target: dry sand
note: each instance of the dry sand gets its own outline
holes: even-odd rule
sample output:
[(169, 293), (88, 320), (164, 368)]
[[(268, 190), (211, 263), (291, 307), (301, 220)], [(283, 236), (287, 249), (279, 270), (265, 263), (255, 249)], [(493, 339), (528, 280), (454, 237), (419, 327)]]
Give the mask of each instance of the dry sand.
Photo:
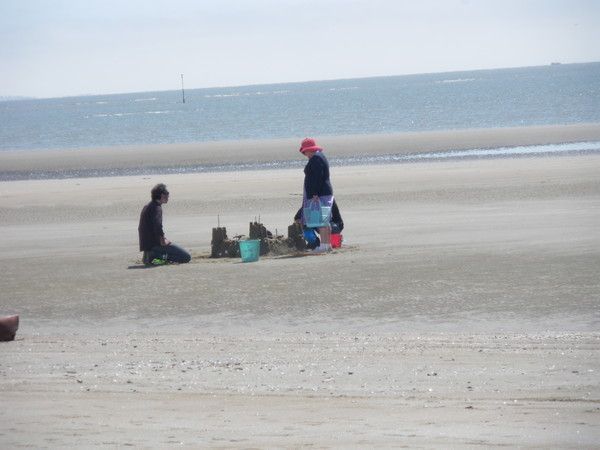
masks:
[[(600, 154), (585, 155), (332, 168), (332, 179), (346, 225), (344, 249), (322, 256), (265, 258), (255, 263), (208, 259), (211, 231), (219, 216), (230, 235), (247, 232), (248, 222), (259, 216), (270, 230), (284, 232), (299, 204), (302, 175), (300, 170), (0, 182), (0, 274), (0, 314), (21, 314), (21, 327), (14, 342), (0, 344), (0, 448), (123, 447), (169, 448), (396, 447), (441, 448), (486, 447), (593, 448), (600, 442), (600, 273)], [(137, 248), (137, 219), (152, 184), (166, 181), (172, 198), (164, 208), (166, 236), (192, 251), (194, 260), (187, 265), (142, 269)], [(483, 146), (497, 131), (480, 131), (472, 146)], [(59, 152), (49, 165), (65, 165), (69, 158)], [(103, 164), (117, 164), (106, 155)]]

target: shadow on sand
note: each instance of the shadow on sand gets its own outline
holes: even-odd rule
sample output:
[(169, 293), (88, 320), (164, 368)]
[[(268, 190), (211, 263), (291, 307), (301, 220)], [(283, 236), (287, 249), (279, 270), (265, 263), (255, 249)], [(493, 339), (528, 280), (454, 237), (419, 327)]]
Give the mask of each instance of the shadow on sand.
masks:
[(158, 265), (150, 265), (140, 264), (136, 264), (134, 265), (130, 265), (126, 268), (129, 269), (150, 269), (156, 267), (161, 267)]

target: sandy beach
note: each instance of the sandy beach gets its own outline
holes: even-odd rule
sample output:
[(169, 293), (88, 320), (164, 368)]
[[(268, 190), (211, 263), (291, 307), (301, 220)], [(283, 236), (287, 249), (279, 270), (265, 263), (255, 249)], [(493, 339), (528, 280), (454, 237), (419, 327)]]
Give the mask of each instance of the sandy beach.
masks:
[[(600, 439), (600, 154), (592, 154), (332, 167), (332, 181), (346, 226), (343, 247), (330, 255), (265, 257), (248, 265), (233, 259), (209, 259), (211, 230), (219, 222), (232, 235), (248, 233), (248, 223), (259, 217), (269, 230), (284, 234), (301, 202), (302, 171), (297, 169), (0, 182), (0, 230), (4, 244), (0, 250), (0, 314), (19, 314), (22, 322), (15, 341), (0, 343), (0, 448), (77, 448), (133, 446), (147, 448), (487, 448), (495, 446), (550, 448), (596, 448)], [(235, 161), (299, 158), (296, 139), (257, 143), (231, 143), (127, 149), (41, 151), (0, 153), (3, 171), (122, 167), (136, 164), (154, 167)], [(362, 153), (381, 154), (467, 148), (600, 140), (600, 124), (573, 126), (330, 138), (320, 140), (331, 156)], [(137, 221), (153, 184), (166, 182), (172, 195), (163, 212), (166, 236), (192, 252), (192, 263), (144, 269), (137, 245)]]
[[(257, 163), (298, 160), (298, 138), (282, 139), (228, 141), (161, 145), (120, 146), (96, 148), (18, 151), (0, 151), (0, 174), (28, 173), (41, 171), (100, 170), (137, 168), (158, 169), (177, 169), (205, 165), (225, 165), (235, 163)], [(329, 159), (378, 155), (406, 155), (440, 151), (491, 148), (578, 142), (600, 140), (600, 123), (548, 126), (515, 127), (488, 129), (443, 130), (430, 132), (410, 132), (390, 134), (320, 137), (318, 142), (326, 148)]]

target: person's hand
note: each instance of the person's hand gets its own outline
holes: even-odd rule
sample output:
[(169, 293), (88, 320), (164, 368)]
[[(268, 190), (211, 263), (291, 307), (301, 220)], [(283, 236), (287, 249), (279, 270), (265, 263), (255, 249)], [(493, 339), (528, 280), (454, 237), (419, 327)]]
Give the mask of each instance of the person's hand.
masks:
[(161, 246), (167, 246), (171, 244), (171, 241), (164, 237), (161, 237)]

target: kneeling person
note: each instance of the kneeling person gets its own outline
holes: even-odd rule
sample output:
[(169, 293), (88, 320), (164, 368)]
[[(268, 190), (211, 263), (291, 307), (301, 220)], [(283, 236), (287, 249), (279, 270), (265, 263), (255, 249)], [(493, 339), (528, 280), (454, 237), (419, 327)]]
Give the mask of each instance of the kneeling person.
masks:
[(167, 203), (169, 199), (169, 193), (165, 184), (160, 183), (153, 187), (151, 191), (151, 201), (142, 210), (138, 229), (140, 250), (143, 252), (143, 261), (145, 265), (158, 264), (163, 264), (167, 262), (182, 263), (187, 263), (191, 260), (191, 256), (187, 251), (171, 242), (165, 237), (162, 225), (162, 205)]

